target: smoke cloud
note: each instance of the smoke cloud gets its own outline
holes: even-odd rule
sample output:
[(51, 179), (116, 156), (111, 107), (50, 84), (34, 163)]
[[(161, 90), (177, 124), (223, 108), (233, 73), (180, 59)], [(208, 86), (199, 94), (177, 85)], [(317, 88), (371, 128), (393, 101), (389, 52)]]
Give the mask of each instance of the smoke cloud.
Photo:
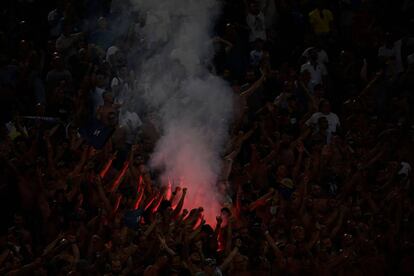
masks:
[(161, 137), (157, 144), (151, 160), (151, 166), (163, 170), (163, 182), (167, 183), (168, 179), (183, 179), (183, 184), (188, 190), (185, 207), (192, 208), (203, 206), (205, 219), (212, 224), (219, 211), (221, 198), (216, 189), (216, 184), (221, 165), (220, 153), (227, 136), (227, 131), (232, 112), (232, 91), (223, 80), (209, 72), (208, 67), (212, 54), (211, 33), (214, 21), (220, 10), (220, 4), (215, 0), (131, 0), (134, 11), (139, 12), (145, 22), (137, 29), (142, 37), (140, 47), (141, 57), (138, 73), (138, 81), (142, 87), (141, 95), (149, 109), (157, 115)]

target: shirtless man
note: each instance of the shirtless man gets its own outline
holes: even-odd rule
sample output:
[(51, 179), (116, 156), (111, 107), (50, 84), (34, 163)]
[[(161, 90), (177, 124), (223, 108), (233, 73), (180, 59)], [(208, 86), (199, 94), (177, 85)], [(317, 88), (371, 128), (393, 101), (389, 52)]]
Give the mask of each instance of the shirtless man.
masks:
[(104, 104), (98, 107), (96, 112), (96, 116), (98, 120), (99, 120), (103, 123), (108, 126), (115, 126), (118, 122), (118, 117), (120, 105), (114, 103), (114, 98), (111, 92), (104, 92), (102, 96), (103, 98)]

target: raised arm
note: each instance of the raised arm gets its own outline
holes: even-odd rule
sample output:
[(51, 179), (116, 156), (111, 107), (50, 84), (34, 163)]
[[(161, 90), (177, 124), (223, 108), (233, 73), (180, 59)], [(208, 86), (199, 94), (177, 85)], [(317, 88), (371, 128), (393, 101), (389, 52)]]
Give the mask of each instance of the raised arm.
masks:
[(271, 236), (268, 230), (266, 230), (265, 233), (265, 237), (268, 242), (270, 247), (272, 248), (274, 252), (276, 257), (282, 257), (283, 255), (282, 251), (281, 251), (274, 240)]
[(265, 76), (263, 73), (262, 76), (248, 89), (239, 95), (243, 97), (248, 97), (252, 95), (254, 93), (261, 87), (265, 80)]
[(225, 271), (233, 260), (236, 255), (237, 255), (239, 251), (237, 246), (236, 246), (225, 259), (223, 262), (219, 267), (219, 268), (221, 271)]
[(267, 193), (255, 201), (250, 204), (249, 206), (249, 210), (252, 211), (261, 206), (265, 205), (272, 197), (275, 191), (273, 188), (270, 188), (268, 193)]
[(181, 197), (177, 205), (172, 214), (173, 219), (174, 218), (177, 218), (181, 211), (181, 210), (183, 207), (184, 202), (187, 191), (187, 188), (183, 188)]
[(297, 181), (297, 180), (300, 170), (303, 158), (303, 154), (305, 150), (303, 142), (300, 140), (298, 140), (297, 143), (296, 148), (298, 152), (298, 157), (296, 161), (295, 165), (292, 172), (292, 176), (295, 181)]
[(103, 187), (101, 178), (99, 176), (97, 177), (95, 182), (97, 186), (98, 194), (104, 206), (105, 210), (109, 213), (113, 212), (112, 211), (112, 207), (109, 200), (106, 195)]
[(123, 179), (128, 169), (129, 165), (129, 161), (126, 161), (124, 164), (123, 168), (122, 168), (117, 177), (110, 188), (110, 192), (112, 192), (116, 191)]

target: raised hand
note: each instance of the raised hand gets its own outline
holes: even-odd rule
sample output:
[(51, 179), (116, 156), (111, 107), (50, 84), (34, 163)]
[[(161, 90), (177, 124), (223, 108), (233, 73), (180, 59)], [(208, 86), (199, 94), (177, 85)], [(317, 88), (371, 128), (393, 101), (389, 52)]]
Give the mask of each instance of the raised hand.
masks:
[(300, 140), (297, 142), (296, 148), (299, 153), (303, 153), (305, 149), (303, 142)]
[(216, 218), (217, 224), (220, 224), (218, 225), (222, 224), (223, 220), (221, 216), (217, 216)]

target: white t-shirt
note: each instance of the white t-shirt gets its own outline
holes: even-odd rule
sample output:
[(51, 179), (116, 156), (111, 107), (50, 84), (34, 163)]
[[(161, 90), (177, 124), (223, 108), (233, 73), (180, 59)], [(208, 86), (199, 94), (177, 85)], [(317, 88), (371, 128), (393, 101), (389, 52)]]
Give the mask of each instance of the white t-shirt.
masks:
[(262, 41), (266, 41), (267, 39), (266, 33), (265, 20), (264, 16), (262, 12), (258, 13), (260, 14), (255, 15), (248, 13), (246, 20), (247, 24), (249, 28), (249, 42), (253, 42), (257, 40), (258, 38), (264, 40)]
[[(115, 102), (119, 103), (121, 104), (125, 102), (130, 94), (130, 88), (129, 84), (120, 78), (118, 77), (114, 77), (111, 82), (111, 88), (114, 93), (115, 91)], [(115, 89), (115, 88), (117, 88), (116, 92)]]
[[(329, 62), (329, 58), (325, 50), (321, 49), (318, 52), (318, 60), (317, 60), (319, 64), (325, 64)], [(311, 51), (315, 50), (315, 47), (308, 47), (302, 54), (302, 56), (309, 58)]]
[(119, 48), (116, 46), (112, 46), (108, 48), (106, 52), (106, 61), (110, 63), (110, 58), (119, 51)]
[(277, 13), (276, 4), (274, 0), (259, 0), (260, 8), (260, 10), (264, 11), (265, 24), (267, 29), (271, 29), (275, 24), (276, 23), (276, 19)]
[(307, 120), (305, 124), (308, 126), (314, 126), (314, 132), (316, 132), (319, 130), (318, 127), (318, 121), (321, 117), (325, 117), (328, 122), (327, 136), (327, 140), (328, 144), (331, 142), (332, 134), (336, 132), (338, 127), (340, 126), (340, 121), (338, 116), (334, 113), (324, 114), (320, 112), (316, 112)]
[(316, 85), (321, 84), (322, 84), (322, 78), (328, 73), (324, 70), (325, 69), (318, 64), (315, 66), (311, 65), (311, 64), (309, 61), (301, 66), (301, 73), (305, 72), (303, 71), (308, 71), (310, 74), (310, 79), (308, 87), (308, 88), (313, 94), (313, 90)]
[(114, 77), (111, 82), (111, 88), (114, 88), (115, 87), (123, 84), (123, 80), (122, 79), (118, 77)]

